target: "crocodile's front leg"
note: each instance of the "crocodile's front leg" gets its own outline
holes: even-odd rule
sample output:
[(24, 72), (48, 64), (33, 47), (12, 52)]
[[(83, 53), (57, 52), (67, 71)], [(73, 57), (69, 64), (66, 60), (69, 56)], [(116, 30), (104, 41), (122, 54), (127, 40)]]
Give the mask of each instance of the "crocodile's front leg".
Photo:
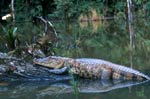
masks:
[(50, 73), (59, 74), (63, 74), (68, 71), (68, 67), (62, 67), (64, 68), (56, 69), (46, 69), (46, 71), (48, 71)]

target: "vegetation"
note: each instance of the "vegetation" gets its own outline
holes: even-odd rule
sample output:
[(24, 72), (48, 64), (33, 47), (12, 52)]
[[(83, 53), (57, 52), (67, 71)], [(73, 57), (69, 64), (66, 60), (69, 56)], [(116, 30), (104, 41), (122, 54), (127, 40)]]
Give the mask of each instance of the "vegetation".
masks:
[[(42, 40), (43, 43), (42, 48), (49, 49), (46, 51), (48, 55), (55, 54), (64, 56), (77, 57), (96, 57), (106, 59), (110, 59), (117, 62), (123, 61), (121, 57), (125, 58), (129, 57), (129, 31), (127, 17), (128, 13), (127, 4), (127, 0), (83, 0), (25, 0), (14, 0), (15, 18), (15, 24), (12, 24), (12, 19), (10, 18), (5, 20), (1, 20), (1, 26), (0, 39), (2, 43), (0, 43), (0, 50), (7, 52), (17, 48), (16, 47), (16, 44), (18, 44), (17, 46), (26, 46), (26, 44), (30, 45), (38, 42)], [(150, 1), (146, 0), (132, 0), (133, 27), (134, 35), (134, 49), (136, 52), (133, 56), (139, 56), (148, 57), (148, 53), (150, 52), (150, 35), (149, 37), (150, 25)], [(45, 25), (38, 20), (34, 20), (36, 16), (42, 16), (46, 20), (50, 20), (58, 33), (57, 40), (52, 40), (53, 38), (49, 39), (44, 37), (50, 37), (52, 32), (45, 32)], [(0, 4), (0, 15), (1, 17), (11, 12), (11, 0), (3, 0)], [(127, 61), (123, 63), (129, 64)], [(137, 53), (142, 50), (142, 53)], [(110, 53), (107, 56), (106, 53)], [(1, 39), (3, 38), (8, 40)]]
[(13, 28), (8, 28), (10, 29), (3, 28), (4, 33), (5, 33), (4, 37), (3, 37), (6, 43), (7, 45), (8, 43), (7, 47), (10, 48), (15, 49), (16, 48), (19, 41), (19, 39), (17, 33), (17, 27)]

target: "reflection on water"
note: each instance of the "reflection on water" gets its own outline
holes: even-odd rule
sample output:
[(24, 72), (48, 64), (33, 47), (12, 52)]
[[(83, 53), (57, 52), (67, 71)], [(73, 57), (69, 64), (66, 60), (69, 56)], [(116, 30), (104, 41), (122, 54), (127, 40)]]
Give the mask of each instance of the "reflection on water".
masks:
[[(91, 99), (95, 98), (96, 99), (100, 99), (97, 97), (103, 97), (103, 99), (109, 99), (107, 98), (113, 99), (118, 98), (127, 99), (128, 96), (128, 98), (135, 97), (132, 99), (140, 99), (144, 97), (147, 97), (149, 91), (147, 87), (149, 87), (149, 82), (146, 82), (142, 84), (139, 83), (141, 82), (126, 81), (128, 82), (116, 81), (107, 81), (93, 80), (89, 80), (85, 79), (83, 80), (77, 80), (77, 89), (78, 89), (77, 93), (74, 93), (74, 90), (72, 85), (70, 82), (66, 82), (50, 83), (47, 81), (42, 81), (34, 82), (36, 81), (30, 82), (12, 82), (8, 85), (4, 85), (6, 84), (0, 86), (0, 95), (1, 99), (15, 98), (16, 99), (32, 99), (30, 98), (39, 99), (51, 99), (49, 98), (56, 99), (81, 99), (85, 98), (87, 99)], [(137, 85), (138, 86), (133, 86), (133, 85)], [(127, 96), (127, 97), (124, 96), (128, 95)]]
[(79, 24), (82, 29), (87, 28), (91, 28), (92, 31), (90, 32), (93, 33), (97, 32), (98, 28), (101, 28), (99, 27), (103, 24), (102, 23), (101, 21), (91, 21), (87, 22), (87, 21), (84, 22), (85, 21), (79, 23)]

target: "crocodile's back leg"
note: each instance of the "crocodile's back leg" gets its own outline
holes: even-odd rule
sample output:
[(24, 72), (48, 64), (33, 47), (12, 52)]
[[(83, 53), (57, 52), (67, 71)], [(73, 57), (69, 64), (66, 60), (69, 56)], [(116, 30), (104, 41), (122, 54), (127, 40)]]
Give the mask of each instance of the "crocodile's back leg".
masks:
[(112, 69), (111, 68), (107, 68), (101, 67), (101, 71), (100, 74), (101, 72), (100, 76), (101, 74), (100, 78), (103, 79), (111, 79), (112, 77)]
[(103, 64), (98, 66), (97, 65), (97, 69), (99, 69), (99, 76), (97, 76), (98, 78), (105, 79), (114, 79), (129, 80), (141, 80), (144, 79), (140, 76), (136, 75), (131, 72), (127, 72), (120, 70), (114, 70), (114, 69), (110, 67), (105, 64)]

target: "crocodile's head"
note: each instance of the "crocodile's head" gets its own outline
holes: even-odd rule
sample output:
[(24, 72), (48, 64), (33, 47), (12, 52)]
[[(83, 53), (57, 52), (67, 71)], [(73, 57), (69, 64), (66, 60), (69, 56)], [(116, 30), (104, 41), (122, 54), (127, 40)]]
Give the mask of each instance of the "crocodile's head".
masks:
[(33, 61), (33, 63), (38, 65), (50, 68), (60, 68), (64, 66), (65, 61), (69, 59), (70, 58), (61, 57), (57, 56), (59, 57), (55, 56), (51, 56), (44, 58), (40, 59), (36, 59), (36, 57)]

